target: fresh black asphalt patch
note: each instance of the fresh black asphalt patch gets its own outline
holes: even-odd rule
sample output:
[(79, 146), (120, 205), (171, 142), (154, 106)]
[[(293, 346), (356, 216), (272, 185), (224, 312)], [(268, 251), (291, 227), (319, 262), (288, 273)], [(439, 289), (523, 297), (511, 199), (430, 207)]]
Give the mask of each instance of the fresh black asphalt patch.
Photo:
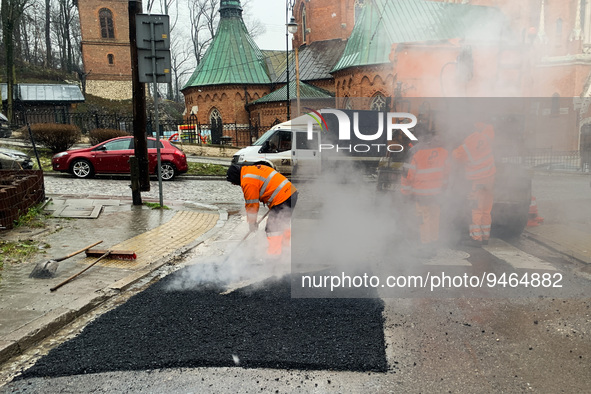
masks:
[(292, 299), (290, 295), (290, 277), (277, 279), (222, 295), (220, 289), (202, 286), (190, 291), (166, 291), (166, 286), (175, 276), (170, 275), (89, 324), (81, 334), (57, 347), (22, 374), (20, 378), (61, 376), (116, 371), (187, 367), (225, 367), (238, 365), (247, 368), (269, 368), (319, 370), (387, 371), (383, 328), (383, 303), (379, 298), (357, 299)]

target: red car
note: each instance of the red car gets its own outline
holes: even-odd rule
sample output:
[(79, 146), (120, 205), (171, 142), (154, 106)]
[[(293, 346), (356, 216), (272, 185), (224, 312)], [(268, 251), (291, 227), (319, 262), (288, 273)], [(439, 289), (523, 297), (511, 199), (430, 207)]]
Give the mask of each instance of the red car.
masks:
[[(130, 174), (129, 158), (134, 155), (134, 140), (132, 136), (125, 136), (112, 139), (89, 148), (68, 150), (54, 155), (52, 159), (52, 166), (55, 171), (68, 172), (80, 178), (88, 178), (96, 174)], [(187, 172), (188, 168), (185, 153), (168, 141), (161, 138), (160, 143), (162, 180), (171, 180), (177, 175)], [(157, 160), (156, 138), (147, 138), (149, 162), (149, 174), (156, 174)]]

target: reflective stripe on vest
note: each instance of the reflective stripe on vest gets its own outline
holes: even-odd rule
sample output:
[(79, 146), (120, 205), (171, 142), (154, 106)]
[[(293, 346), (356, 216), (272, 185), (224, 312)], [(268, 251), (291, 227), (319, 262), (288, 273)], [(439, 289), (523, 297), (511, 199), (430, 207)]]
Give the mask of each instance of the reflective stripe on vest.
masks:
[(433, 173), (442, 172), (446, 169), (443, 167), (438, 167), (436, 168), (420, 169), (416, 171), (416, 174), (422, 174)]
[(248, 204), (255, 204), (260, 202), (260, 200), (258, 199), (254, 199), (250, 200), (246, 200), (245, 203)]
[(242, 177), (245, 178), (250, 178), (259, 180), (263, 182), (262, 187), (261, 185), (259, 196), (259, 200), (263, 195), (272, 179), (278, 172), (274, 170), (269, 174), (266, 178), (259, 175), (253, 174), (247, 174)]
[(493, 162), (492, 164), (486, 167), (482, 168), (478, 170), (470, 171), (466, 171), (466, 175), (470, 176), (489, 171), (495, 167), (495, 165)]
[[(263, 198), (262, 197), (271, 180), (278, 172), (274, 170), (274, 171), (271, 172), (264, 181), (262, 186), (261, 186), (259, 198)], [(269, 202), (270, 202), (273, 200), (271, 199)]]
[(271, 204), (278, 193), (282, 190), (285, 185), (289, 183), (289, 180), (285, 179), (275, 190), (273, 194), (271, 196), (268, 201), (268, 204)]
[(412, 188), (413, 193), (417, 195), (425, 195), (425, 196), (437, 194), (441, 192), (443, 188), (439, 187), (438, 188), (424, 189), (422, 189)]
[(255, 174), (246, 174), (242, 177), (245, 178), (251, 178), (260, 180), (264, 182), (267, 179), (263, 177)]

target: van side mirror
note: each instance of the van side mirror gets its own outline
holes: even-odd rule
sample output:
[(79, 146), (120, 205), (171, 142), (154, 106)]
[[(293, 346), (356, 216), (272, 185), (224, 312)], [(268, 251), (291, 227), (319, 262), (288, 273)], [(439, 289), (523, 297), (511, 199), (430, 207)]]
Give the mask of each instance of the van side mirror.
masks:
[(270, 144), (268, 140), (263, 143), (261, 149), (260, 147), (259, 153), (268, 153), (270, 149)]

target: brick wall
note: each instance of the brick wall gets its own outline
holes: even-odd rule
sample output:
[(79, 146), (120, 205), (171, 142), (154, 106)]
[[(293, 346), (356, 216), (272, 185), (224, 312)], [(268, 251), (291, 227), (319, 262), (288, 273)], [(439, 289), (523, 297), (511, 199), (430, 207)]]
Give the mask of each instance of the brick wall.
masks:
[[(393, 71), (391, 63), (382, 65), (368, 66), (342, 70), (333, 74), (335, 78), (336, 91), (337, 101), (336, 105), (341, 108), (346, 97), (356, 98), (354, 97), (371, 97), (379, 93), (386, 97), (392, 96), (394, 92), (395, 83)], [(370, 108), (354, 108), (364, 110)]]
[(14, 221), (18, 219), (20, 215), (26, 213), (28, 209), (44, 201), (45, 197), (43, 177), (43, 172), (39, 170), (0, 170), (0, 228), (11, 229), (14, 225)]
[[(200, 124), (208, 124), (211, 111), (215, 108), (220, 112), (223, 123), (228, 123), (249, 124), (248, 113), (245, 109), (245, 90), (243, 86), (221, 85), (217, 86), (208, 86), (196, 88), (194, 87), (184, 90), (186, 113), (188, 117), (193, 107), (197, 107), (197, 119)], [(248, 99), (248, 103), (262, 97), (270, 92), (270, 87), (264, 85), (258, 86), (252, 85), (247, 87), (246, 92)]]
[(295, 5), (293, 15), (299, 24), (298, 31), (293, 38), (293, 44), (298, 47), (304, 43), (304, 38), (302, 22), (303, 9), (305, 8), (307, 32), (306, 35), (306, 44), (316, 41), (328, 40), (337, 38), (348, 39), (353, 29), (355, 21), (355, 0), (343, 0), (339, 1), (331, 0), (298, 0)]
[[(118, 1), (107, 2), (100, 0), (79, 0), (78, 5), (82, 37), (82, 52), (85, 71), (89, 73), (86, 80), (131, 80), (131, 67), (129, 37), (128, 10), (128, 2)], [(101, 38), (99, 11), (103, 8), (107, 8), (112, 11), (114, 28), (114, 39), (105, 39)], [(109, 53), (113, 55), (113, 64), (109, 64), (108, 57)]]

